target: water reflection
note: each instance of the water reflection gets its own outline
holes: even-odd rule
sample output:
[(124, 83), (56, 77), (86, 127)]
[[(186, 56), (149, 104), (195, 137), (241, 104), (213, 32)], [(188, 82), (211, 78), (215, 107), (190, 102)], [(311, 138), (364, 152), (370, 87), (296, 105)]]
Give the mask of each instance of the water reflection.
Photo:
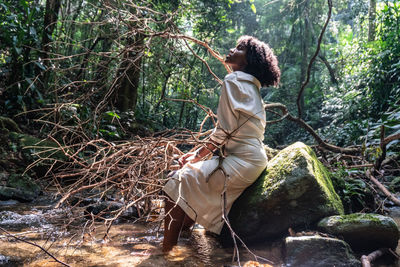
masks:
[[(0, 226), (4, 228), (20, 238), (37, 243), (54, 255), (60, 260), (72, 266), (167, 266), (237, 266), (232, 260), (233, 249), (221, 247), (215, 236), (210, 235), (198, 225), (189, 233), (182, 233), (179, 243), (171, 252), (165, 255), (161, 252), (162, 232), (158, 223), (146, 224), (121, 223), (112, 227), (107, 240), (103, 239), (106, 228), (102, 223), (97, 223), (91, 232), (87, 232), (83, 235), (72, 227), (63, 228), (61, 222), (68, 214), (67, 210), (54, 209), (49, 200), (43, 199), (33, 204), (24, 204), (13, 201), (0, 201)], [(2, 232), (0, 236), (0, 266), (61, 266), (38, 248), (5, 236)], [(251, 247), (253, 253), (261, 257), (274, 261), (276, 266), (282, 266), (282, 243), (278, 242), (271, 244)], [(242, 248), (240, 252), (241, 263), (246, 267), (255, 266), (271, 266), (257, 261), (252, 255)], [(400, 225), (400, 208), (391, 208), (391, 215)], [(400, 265), (381, 261), (374, 267), (400, 267)], [(400, 253), (399, 246), (396, 253)]]
[[(177, 246), (169, 253), (165, 255), (161, 252), (162, 233), (159, 224), (142, 224), (124, 223), (112, 226), (107, 241), (103, 239), (106, 228), (102, 223), (96, 224), (93, 231), (82, 234), (71, 227), (67, 230), (61, 226), (61, 220), (68, 216), (68, 211), (60, 209), (54, 210), (49, 199), (42, 199), (36, 203), (32, 204), (24, 204), (13, 201), (0, 201), (0, 225), (12, 234), (28, 241), (34, 242), (42, 247), (62, 261), (72, 266), (232, 266), (232, 249), (226, 249), (221, 247), (215, 237), (207, 234), (200, 226), (196, 226), (191, 233), (183, 233)], [(1, 233), (0, 238), (0, 265), (5, 266), (61, 266), (53, 260), (37, 247), (21, 242)], [(268, 249), (264, 248), (258, 252), (267, 258), (273, 257), (277, 263), (280, 258), (280, 250), (275, 247)], [(241, 263), (255, 259), (244, 250), (240, 250)], [(249, 262), (246, 266), (269, 266)]]

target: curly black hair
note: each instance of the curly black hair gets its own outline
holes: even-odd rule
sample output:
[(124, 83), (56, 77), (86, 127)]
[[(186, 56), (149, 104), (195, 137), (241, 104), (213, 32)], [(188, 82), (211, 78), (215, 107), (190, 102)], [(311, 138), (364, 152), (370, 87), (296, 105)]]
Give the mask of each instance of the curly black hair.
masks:
[(265, 43), (261, 41), (254, 37), (245, 35), (240, 37), (237, 42), (238, 47), (240, 45), (247, 47), (246, 57), (248, 65), (245, 67), (244, 72), (248, 73), (256, 77), (260, 82), (263, 87), (273, 86), (277, 86), (279, 83), (281, 74), (277, 59), (270, 47)]

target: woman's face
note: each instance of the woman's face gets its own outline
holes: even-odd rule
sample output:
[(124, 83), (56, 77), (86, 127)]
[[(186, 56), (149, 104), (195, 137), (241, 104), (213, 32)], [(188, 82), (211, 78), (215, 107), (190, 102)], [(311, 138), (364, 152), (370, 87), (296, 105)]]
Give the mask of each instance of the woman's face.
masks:
[(245, 46), (241, 44), (239, 44), (234, 48), (230, 49), (230, 53), (226, 56), (225, 63), (226, 63), (232, 67), (233, 71), (235, 71), (244, 70), (248, 63), (247, 62), (246, 54), (247, 50)]

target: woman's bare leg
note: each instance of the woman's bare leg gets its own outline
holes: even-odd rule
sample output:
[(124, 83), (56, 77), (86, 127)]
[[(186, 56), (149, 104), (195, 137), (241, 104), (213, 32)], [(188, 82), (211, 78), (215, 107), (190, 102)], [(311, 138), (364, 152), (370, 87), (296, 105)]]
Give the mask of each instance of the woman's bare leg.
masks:
[(166, 252), (170, 251), (177, 243), (180, 231), (181, 231), (185, 217), (187, 217), (184, 211), (177, 205), (168, 198), (165, 201), (165, 212), (166, 216), (164, 220), (164, 234), (163, 247), (163, 251)]
[(182, 230), (188, 230), (193, 226), (194, 222), (190, 217), (185, 214), (184, 220), (183, 223)]

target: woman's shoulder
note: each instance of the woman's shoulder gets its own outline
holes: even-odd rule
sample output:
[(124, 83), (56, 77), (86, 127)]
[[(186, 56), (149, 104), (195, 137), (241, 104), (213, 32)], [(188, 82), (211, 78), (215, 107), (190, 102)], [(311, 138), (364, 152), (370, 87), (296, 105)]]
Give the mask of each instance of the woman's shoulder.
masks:
[(224, 81), (243, 81), (252, 83), (257, 86), (256, 87), (260, 88), (261, 86), (261, 85), (257, 78), (252, 75), (242, 71), (235, 71), (231, 73), (230, 73), (225, 76)]
[(232, 72), (228, 74), (224, 77), (224, 81), (232, 81), (237, 80), (237, 71), (233, 72)]

